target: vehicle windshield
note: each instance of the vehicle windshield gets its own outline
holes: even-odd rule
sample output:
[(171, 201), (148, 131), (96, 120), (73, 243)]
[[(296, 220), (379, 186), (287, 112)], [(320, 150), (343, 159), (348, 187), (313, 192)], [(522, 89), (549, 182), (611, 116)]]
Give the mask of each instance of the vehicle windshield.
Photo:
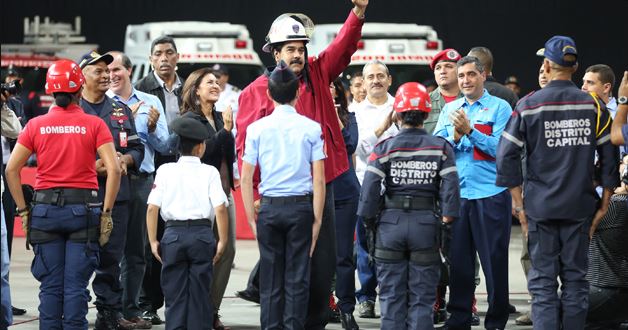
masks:
[[(263, 66), (238, 64), (226, 64), (229, 71), (229, 83), (241, 89), (243, 89), (264, 72)], [(177, 65), (177, 74), (184, 80), (195, 70), (207, 67), (212, 67), (213, 63), (183, 63), (179, 62)]]

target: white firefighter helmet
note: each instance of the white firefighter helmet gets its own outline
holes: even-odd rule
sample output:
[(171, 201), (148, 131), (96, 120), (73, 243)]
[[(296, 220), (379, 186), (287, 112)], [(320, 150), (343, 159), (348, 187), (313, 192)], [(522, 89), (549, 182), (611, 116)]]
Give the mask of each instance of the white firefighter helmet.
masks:
[(271, 53), (271, 45), (288, 41), (303, 41), (306, 43), (309, 41), (314, 29), (314, 25), (311, 19), (306, 15), (298, 13), (287, 13), (279, 16), (274, 20), (266, 37), (266, 42), (262, 49), (265, 52)]

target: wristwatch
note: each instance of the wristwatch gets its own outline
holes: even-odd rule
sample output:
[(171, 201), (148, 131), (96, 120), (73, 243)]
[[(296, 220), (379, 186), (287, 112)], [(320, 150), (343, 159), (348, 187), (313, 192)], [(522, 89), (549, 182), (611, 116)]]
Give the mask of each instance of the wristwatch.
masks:
[(519, 212), (523, 211), (523, 207), (521, 206), (515, 206), (514, 209), (515, 213), (521, 213)]
[(628, 97), (626, 96), (619, 96), (617, 100), (617, 103), (620, 105), (624, 105), (628, 104)]

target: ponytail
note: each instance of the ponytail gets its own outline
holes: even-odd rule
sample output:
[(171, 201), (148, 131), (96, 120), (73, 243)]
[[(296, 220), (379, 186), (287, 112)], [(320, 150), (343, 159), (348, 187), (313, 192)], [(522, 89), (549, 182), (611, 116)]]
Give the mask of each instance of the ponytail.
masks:
[(72, 102), (73, 98), (72, 94), (64, 92), (58, 92), (53, 94), (55, 100), (55, 104), (58, 106), (63, 108), (67, 108), (70, 104)]

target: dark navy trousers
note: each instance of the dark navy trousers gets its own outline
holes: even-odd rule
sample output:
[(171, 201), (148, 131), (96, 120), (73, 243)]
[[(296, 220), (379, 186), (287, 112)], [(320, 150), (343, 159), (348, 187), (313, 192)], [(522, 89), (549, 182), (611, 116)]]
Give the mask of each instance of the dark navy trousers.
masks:
[(328, 183), (326, 187), (325, 202), (321, 227), (316, 246), (311, 259), (310, 288), (307, 318), (305, 328), (309, 330), (319, 330), (324, 329), (328, 321), (329, 299), (333, 279), (336, 269), (336, 248), (335, 227), (334, 192), (332, 184)]
[[(588, 262), (589, 231), (591, 218), (563, 220), (536, 219), (528, 216), (528, 246), (531, 262), (531, 267), (528, 276), (528, 288), (532, 298), (532, 318), (535, 329), (567, 329), (572, 330), (584, 329), (587, 313), (589, 294), (589, 286), (586, 277)], [(560, 298), (558, 294), (558, 277), (562, 285)]]
[(144, 176), (129, 175), (130, 189), (129, 214), (124, 253), (121, 265), (121, 282), (123, 290), (122, 300), (123, 314), (125, 318), (130, 319), (137, 316), (141, 316), (141, 312), (139, 305), (139, 297), (146, 267), (146, 262), (145, 247), (147, 239), (146, 218), (147, 202), (154, 180), (152, 175)]
[(177, 226), (165, 228), (164, 235), (160, 242), (160, 253), (163, 263), (161, 271), (161, 286), (165, 299), (166, 309), (165, 313), (166, 321), (166, 329), (170, 330), (199, 329), (213, 329), (213, 309), (211, 305), (210, 292), (213, 268), (213, 260), (216, 250), (216, 243), (211, 226)]
[(359, 303), (369, 300), (375, 302), (377, 296), (376, 289), (378, 284), (376, 272), (374, 264), (369, 264), (369, 259), (367, 241), (367, 236), (362, 217), (358, 217), (356, 228), (356, 236), (357, 264), (357, 271), (360, 284), (360, 289), (356, 291), (356, 297)]
[(127, 233), (127, 227), (129, 216), (128, 202), (124, 201), (119, 201), (114, 204), (112, 211), (113, 227), (108, 243), (101, 247), (100, 254), (100, 264), (96, 270), (96, 274), (91, 286), (96, 296), (96, 300), (95, 304), (99, 310), (110, 310), (122, 313), (122, 297), (123, 291), (120, 279), (121, 269), (120, 264), (124, 255)]
[(358, 195), (353, 198), (342, 200), (336, 200), (335, 203), (336, 250), (336, 279), (335, 292), (338, 299), (338, 306), (341, 312), (346, 313), (353, 313), (356, 301), (355, 294), (355, 270), (356, 268), (353, 257), (354, 236), (357, 219), (357, 215)]
[[(65, 239), (57, 239), (52, 241), (33, 245), (34, 257), (31, 267), (32, 275), (41, 283), (39, 297), (40, 301), (39, 310), (39, 319), (40, 329), (88, 329), (88, 324), (86, 317), (88, 309), (89, 294), (87, 288), (90, 279), (99, 262), (99, 249), (97, 241), (91, 241), (89, 245), (84, 242), (75, 242)], [(86, 205), (73, 204), (62, 207), (43, 204), (38, 204), (32, 208), (31, 228), (52, 233), (66, 234), (86, 229), (88, 222)], [(90, 230), (98, 230), (100, 210), (93, 208), (93, 215), (90, 220)]]
[(475, 287), (475, 262), (476, 250), (479, 257), (486, 280), (489, 307), (485, 319), (485, 328), (504, 328), (508, 320), (508, 250), (511, 228), (511, 198), (508, 190), (490, 197), (472, 200), (461, 198), (460, 218), (454, 220), (452, 224), (452, 238), (450, 246), (450, 300), (446, 309), (451, 315), (447, 322), (450, 327), (458, 329), (471, 329), (471, 308)]
[(380, 287), (381, 329), (414, 329), (433, 330), (433, 305), (436, 295), (436, 288), (440, 275), (440, 258), (428, 263), (418, 263), (409, 259), (410, 252), (430, 250), (434, 252), (438, 247), (437, 235), (440, 228), (440, 220), (433, 211), (422, 210), (408, 211), (396, 209), (387, 209), (382, 212), (377, 230), (376, 247), (391, 251), (403, 252), (407, 257), (403, 260), (390, 260), (376, 259), (377, 274)]
[[(260, 252), (260, 285), (261, 329), (301, 329), (305, 327), (310, 287), (310, 258), (309, 254), (312, 237), (312, 226), (314, 219), (311, 200), (288, 204), (270, 204), (263, 201), (258, 216), (257, 229), (258, 241)], [(317, 288), (329, 296), (329, 288)]]

